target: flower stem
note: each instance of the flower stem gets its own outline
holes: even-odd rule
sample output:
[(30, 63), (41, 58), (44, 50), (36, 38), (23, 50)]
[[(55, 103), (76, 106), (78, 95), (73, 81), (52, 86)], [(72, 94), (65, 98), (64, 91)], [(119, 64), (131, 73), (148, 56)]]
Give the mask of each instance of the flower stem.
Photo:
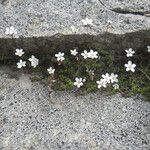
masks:
[(119, 87), (118, 91), (123, 95), (124, 95), (124, 93)]
[(148, 79), (150, 80), (150, 76), (146, 74), (143, 70), (139, 69), (138, 69), (140, 72), (144, 74), (147, 78)]

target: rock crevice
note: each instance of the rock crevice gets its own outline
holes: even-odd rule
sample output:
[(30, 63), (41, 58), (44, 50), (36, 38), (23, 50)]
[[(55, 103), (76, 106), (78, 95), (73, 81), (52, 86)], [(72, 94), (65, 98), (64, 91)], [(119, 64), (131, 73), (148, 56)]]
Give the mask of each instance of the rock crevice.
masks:
[(129, 8), (125, 7), (127, 8), (118, 7), (114, 7), (116, 8), (109, 7), (103, 3), (103, 0), (99, 0), (100, 3), (107, 9), (116, 13), (122, 14), (126, 14), (139, 15), (143, 16), (150, 17), (150, 11), (145, 11), (147, 10), (141, 11), (134, 11)]

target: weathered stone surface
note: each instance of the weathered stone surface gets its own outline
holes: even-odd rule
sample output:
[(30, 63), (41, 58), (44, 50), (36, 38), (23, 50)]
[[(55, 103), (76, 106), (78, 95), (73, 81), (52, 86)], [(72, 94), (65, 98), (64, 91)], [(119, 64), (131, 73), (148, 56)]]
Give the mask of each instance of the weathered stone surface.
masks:
[(95, 94), (89, 94), (86, 96), (80, 96), (76, 97), (72, 92), (53, 92), (49, 93), (48, 88), (38, 82), (31, 83), (27, 74), (22, 75), (17, 72), (13, 72), (5, 67), (0, 69), (0, 141), (0, 149), (3, 150), (66, 150), (75, 150), (149, 150), (150, 144), (150, 103), (139, 97), (124, 98), (119, 94), (112, 96), (107, 96), (98, 92)]
[[(75, 43), (80, 43), (80, 41), (98, 42), (100, 47), (104, 47), (103, 44), (106, 48), (110, 47), (115, 50), (118, 46), (118, 50), (125, 47), (124, 41), (128, 41), (126, 47), (131, 46), (137, 48), (144, 47), (149, 44), (150, 38), (150, 19), (149, 15), (150, 11), (150, 1), (146, 0), (135, 0), (133, 1), (127, 0), (73, 0), (75, 1), (69, 0), (30, 0), (26, 1), (22, 0), (3, 0), (0, 4), (0, 50), (5, 56), (9, 54), (14, 49), (17, 47), (21, 47), (25, 48), (29, 51), (34, 50), (41, 52), (41, 48), (44, 51), (50, 49), (52, 45), (61, 45), (61, 49), (64, 42), (67, 37), (64, 35), (69, 35), (70, 42)], [(11, 27), (9, 26), (14, 26), (18, 32), (19, 39), (13, 40), (8, 36), (4, 34), (6, 27)], [(87, 28), (82, 26), (81, 21), (86, 17), (93, 19), (94, 25), (87, 30)], [(117, 39), (118, 45), (117, 47), (114, 44), (114, 39)], [(76, 33), (72, 31), (71, 26), (75, 26)], [(109, 20), (113, 21), (111, 25), (106, 22)], [(81, 34), (88, 34), (92, 36), (81, 36)], [(55, 42), (57, 41), (63, 41), (63, 43)], [(107, 37), (106, 32), (110, 33)], [(135, 42), (132, 41), (131, 38), (132, 38)]]
[[(71, 34), (71, 26), (75, 26), (78, 34), (87, 33), (87, 29), (81, 25), (81, 20), (88, 17), (93, 19), (94, 26), (89, 30), (89, 34), (95, 34), (97, 35), (105, 31), (106, 31), (107, 19), (112, 20), (112, 24), (113, 28), (110, 32), (114, 33), (119, 34), (142, 30), (150, 28), (150, 18), (143, 15), (135, 15), (129, 12), (143, 12), (150, 13), (150, 1), (145, 0), (141, 2), (138, 0), (131, 2), (128, 0), (124, 1), (120, 1), (116, 0), (114, 1), (108, 0), (110, 1), (100, 0), (74, 0), (76, 1), (68, 0), (47, 0), (49, 1), (41, 0), (35, 0), (37, 1), (31, 0), (27, 1), (19, 0), (5, 0), (1, 2), (0, 9), (1, 31), (0, 36), (4, 36), (4, 32), (6, 27), (13, 26), (18, 30), (18, 35), (25, 37), (31, 37), (36, 36), (34, 37), (45, 36), (52, 36), (58, 33), (63, 34)], [(125, 14), (117, 13), (114, 10), (117, 9), (125, 10), (129, 14)]]
[(125, 14), (132, 14), (143, 15), (148, 16), (150, 13), (150, 2), (147, 0), (141, 0), (143, 1), (136, 0), (130, 1), (132, 0), (99, 0), (103, 6), (104, 6), (110, 10), (120, 13)]

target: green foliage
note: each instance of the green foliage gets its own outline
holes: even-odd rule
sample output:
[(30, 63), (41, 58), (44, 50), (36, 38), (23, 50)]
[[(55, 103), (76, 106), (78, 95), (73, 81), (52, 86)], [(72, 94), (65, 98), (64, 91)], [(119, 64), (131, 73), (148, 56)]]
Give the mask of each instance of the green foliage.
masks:
[[(84, 83), (84, 87), (80, 90), (85, 93), (93, 92), (97, 90), (97, 87), (96, 80), (99, 80), (101, 76), (104, 72), (105, 70), (105, 74), (107, 72), (104, 68), (110, 64), (111, 64), (110, 61), (111, 63), (113, 59), (112, 56), (114, 56), (110, 53), (104, 50), (102, 50), (98, 53), (100, 54), (98, 59), (90, 59), (84, 60), (83, 57), (79, 56), (78, 60), (73, 56), (69, 53), (65, 55), (65, 61), (59, 66), (57, 66), (55, 74), (56, 74), (56, 83), (52, 85), (55, 90), (69, 90), (73, 88), (73, 83), (76, 77), (79, 77), (86, 78), (87, 81)], [(94, 73), (93, 80), (89, 70), (93, 70), (94, 72)]]
[[(145, 96), (150, 101), (150, 63), (148, 63), (150, 59), (150, 55), (145, 48), (136, 52), (136, 54), (131, 60), (137, 65), (134, 73), (130, 72), (126, 72), (125, 69), (124, 64), (128, 62), (128, 58), (126, 57), (126, 53), (120, 52), (113, 50), (108, 50), (99, 48), (99, 45), (92, 44), (87, 42), (77, 46), (79, 47), (78, 52), (81, 54), (86, 48), (88, 52), (91, 49), (98, 52), (100, 58), (96, 59), (88, 59), (84, 60), (82, 56), (78, 55), (78, 59), (70, 54), (70, 51), (65, 51), (65, 59), (61, 65), (59, 65), (54, 55), (59, 51), (55, 51), (55, 47), (49, 52), (48, 56), (46, 52), (39, 55), (29, 53), (25, 60), (29, 58), (29, 56), (34, 55), (41, 61), (38, 67), (33, 69), (32, 71), (37, 72), (42, 72), (45, 79), (49, 77), (47, 70), (47, 68), (51, 66), (51, 67), (55, 68), (55, 72), (54, 77), (51, 78), (55, 80), (51, 85), (54, 90), (70, 90), (75, 88), (73, 84), (76, 77), (86, 78), (86, 82), (85, 82), (83, 87), (80, 88), (80, 93), (84, 93), (94, 92), (98, 90), (96, 81), (100, 79), (102, 74), (109, 73), (113, 73), (118, 74), (119, 84), (120, 88), (119, 91), (124, 95), (129, 96), (137, 94), (141, 94)], [(100, 89), (103, 90), (108, 91), (108, 93), (113, 94), (117, 92), (113, 87), (109, 87), (106, 89)], [(2, 54), (0, 57), (0, 61), (6, 60)], [(39, 80), (38, 78), (33, 78), (33, 82)], [(90, 71), (94, 71), (94, 75), (91, 74)], [(29, 67), (28, 70), (31, 71), (32, 67)]]
[[(70, 55), (71, 54), (66, 54), (65, 60), (63, 64), (59, 66), (58, 67), (56, 72), (57, 76), (57, 83), (53, 84), (53, 88), (56, 90), (69, 90), (73, 88), (73, 83), (75, 79), (75, 77), (82, 77), (82, 78), (86, 77), (87, 81), (85, 82), (83, 87), (80, 89), (81, 93), (85, 93), (94, 92), (98, 90), (97, 86), (96, 81), (100, 79), (102, 74), (108, 73), (112, 73), (113, 72), (118, 74), (119, 76), (119, 80), (120, 92), (124, 95), (129, 96), (137, 94), (141, 94), (145, 96), (149, 99), (150, 99), (150, 81), (142, 72), (138, 70), (138, 67), (142, 69), (149, 77), (150, 73), (150, 65), (144, 64), (139, 62), (139, 58), (137, 56), (135, 62), (139, 63), (136, 68), (136, 70), (134, 73), (130, 72), (126, 72), (125, 69), (124, 64), (129, 60), (127, 60), (126, 56), (124, 56), (126, 59), (122, 59), (123, 55), (117, 63), (115, 59), (117, 57), (113, 51), (103, 50), (101, 50), (99, 48), (98, 52), (100, 57), (101, 58), (93, 60), (92, 59), (86, 60), (82, 59), (84, 58), (79, 58), (79, 60), (76, 60), (75, 57)], [(114, 87), (109, 87), (108, 86), (107, 91), (112, 94), (116, 93), (117, 91), (112, 88)], [(85, 70), (94, 70), (94, 78), (92, 81), (90, 74)]]
[[(129, 96), (137, 94), (140, 94), (144, 96), (149, 100), (150, 100), (150, 81), (146, 76), (146, 75), (141, 72), (137, 70), (135, 73), (129, 73), (119, 74), (120, 78), (119, 77), (119, 82), (120, 88), (125, 95)], [(150, 70), (146, 72), (143, 72), (150, 75)], [(144, 68), (140, 69), (142, 70), (143, 69), (144, 71)]]

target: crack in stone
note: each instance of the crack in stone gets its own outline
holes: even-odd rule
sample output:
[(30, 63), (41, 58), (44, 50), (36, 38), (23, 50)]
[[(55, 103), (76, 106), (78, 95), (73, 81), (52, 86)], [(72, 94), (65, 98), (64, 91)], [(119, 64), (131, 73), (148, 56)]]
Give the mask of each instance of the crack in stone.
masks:
[(113, 11), (117, 13), (124, 14), (131, 14), (136, 15), (147, 16), (147, 18), (149, 13), (150, 15), (150, 12), (141, 12), (137, 11), (136, 13), (136, 11), (132, 11), (124, 9), (118, 8), (113, 8), (115, 9), (111, 9), (109, 10)]
[[(145, 29), (147, 30), (143, 30), (132, 32), (131, 32), (124, 34), (117, 34), (105, 32), (102, 33), (97, 35), (83, 34), (63, 35), (60, 34), (59, 37), (55, 35), (51, 37), (42, 37), (18, 38), (14, 39), (6, 38), (1, 38), (0, 41), (0, 62), (11, 62), (8, 60), (12, 60), (12, 63), (15, 59), (14, 50), (17, 47), (21, 47), (26, 50), (27, 55), (28, 54), (33, 53), (33, 52), (42, 56), (46, 56), (54, 52), (54, 49), (59, 49), (63, 47), (65, 52), (72, 47), (82, 47), (86, 42), (90, 45), (95, 45), (95, 48), (112, 49), (119, 51), (121, 50), (119, 49), (124, 49), (127, 47), (133, 47), (136, 49), (142, 49), (149, 45), (150, 37), (150, 29)], [(133, 39), (134, 36), (134, 41)], [(42, 47), (42, 52), (41, 50)]]
[(3, 5), (7, 5), (9, 2), (9, 0), (2, 0), (1, 3)]
[(102, 4), (100, 5), (103, 5), (105, 8), (110, 9), (106, 7), (104, 3), (100, 0), (98, 1)]
[(116, 13), (122, 14), (126, 14), (139, 15), (143, 16), (150, 17), (150, 12), (145, 12), (133, 11), (119, 8), (116, 8), (112, 9), (114, 8), (109, 8), (100, 0), (99, 1), (101, 4), (102, 5), (108, 10), (112, 11)]

